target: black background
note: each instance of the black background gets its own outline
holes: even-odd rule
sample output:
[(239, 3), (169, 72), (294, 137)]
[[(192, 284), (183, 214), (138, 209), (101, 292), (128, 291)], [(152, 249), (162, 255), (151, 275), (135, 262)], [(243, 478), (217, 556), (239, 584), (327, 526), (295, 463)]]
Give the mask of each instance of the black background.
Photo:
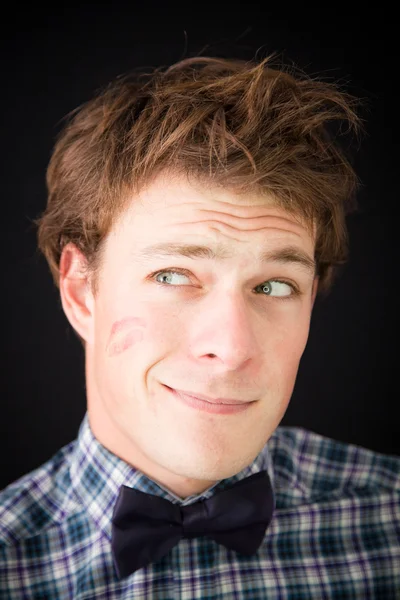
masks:
[(168, 6), (127, 4), (59, 5), (50, 8), (11, 6), (1, 19), (1, 170), (2, 342), (0, 450), (1, 457), (0, 488), (46, 461), (59, 448), (74, 438), (85, 411), (84, 354), (64, 315), (46, 263), (36, 250), (36, 231), (32, 223), (46, 204), (45, 171), (62, 118), (114, 77), (135, 67), (166, 65), (196, 53), (243, 58), (263, 57), (275, 51), (310, 74), (342, 81), (349, 91), (366, 100), (362, 115), (366, 120), (367, 135), (355, 157), (355, 167), (363, 184), (358, 197), (361, 209), (347, 220), (350, 233), (350, 260), (329, 296), (315, 305), (308, 345), (302, 359), (294, 393), (282, 425), (302, 426), (327, 436), (389, 454), (400, 454), (399, 429), (395, 413), (398, 400), (394, 383), (397, 365), (396, 318), (397, 259), (396, 226), (395, 143), (392, 131), (396, 108), (390, 106), (393, 95), (392, 82), (396, 81), (389, 23), (382, 6), (369, 9), (335, 4), (324, 9), (282, 6), (274, 10), (262, 4)]

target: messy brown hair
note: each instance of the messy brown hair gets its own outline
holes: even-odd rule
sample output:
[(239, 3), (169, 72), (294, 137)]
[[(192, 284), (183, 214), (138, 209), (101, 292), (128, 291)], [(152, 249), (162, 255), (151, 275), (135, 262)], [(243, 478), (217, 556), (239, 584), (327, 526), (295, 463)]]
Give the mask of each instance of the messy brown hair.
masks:
[(86, 258), (95, 294), (103, 243), (114, 222), (132, 198), (161, 173), (178, 174), (243, 194), (255, 193), (272, 196), (278, 204), (316, 227), (315, 256), (319, 278), (319, 290), (329, 288), (335, 268), (347, 259), (346, 215), (353, 207), (358, 179), (340, 140), (342, 134), (360, 130), (360, 120), (355, 111), (355, 100), (335, 84), (317, 80), (288, 67), (272, 65), (272, 57), (257, 61), (203, 57), (185, 59), (173, 65), (119, 77), (91, 100), (71, 114), (56, 143), (47, 171), (48, 200), (46, 209), (38, 220), (38, 246), (48, 261), (55, 284), (59, 285), (59, 263), (63, 247), (69, 242), (74, 243)]

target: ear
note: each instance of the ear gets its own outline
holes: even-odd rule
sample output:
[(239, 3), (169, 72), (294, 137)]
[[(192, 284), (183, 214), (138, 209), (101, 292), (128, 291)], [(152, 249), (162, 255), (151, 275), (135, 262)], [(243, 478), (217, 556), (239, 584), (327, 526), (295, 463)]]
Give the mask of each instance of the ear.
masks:
[(90, 280), (84, 269), (87, 264), (87, 260), (79, 249), (73, 243), (68, 243), (63, 249), (60, 261), (60, 276), (59, 283), (62, 307), (67, 318), (74, 330), (90, 345), (93, 341), (94, 319), (94, 298), (91, 289)]

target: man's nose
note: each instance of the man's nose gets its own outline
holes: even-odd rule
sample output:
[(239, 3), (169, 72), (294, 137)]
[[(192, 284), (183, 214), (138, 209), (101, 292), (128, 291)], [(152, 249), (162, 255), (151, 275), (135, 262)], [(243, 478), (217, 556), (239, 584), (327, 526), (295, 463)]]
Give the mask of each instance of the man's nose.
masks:
[(232, 293), (228, 295), (226, 293), (222, 299), (214, 299), (212, 306), (203, 306), (196, 315), (196, 319), (191, 328), (190, 339), (190, 347), (192, 355), (198, 360), (204, 358), (218, 360), (229, 370), (237, 370), (253, 358), (259, 358), (261, 349), (257, 340), (260, 334), (256, 316), (244, 299), (239, 293)]

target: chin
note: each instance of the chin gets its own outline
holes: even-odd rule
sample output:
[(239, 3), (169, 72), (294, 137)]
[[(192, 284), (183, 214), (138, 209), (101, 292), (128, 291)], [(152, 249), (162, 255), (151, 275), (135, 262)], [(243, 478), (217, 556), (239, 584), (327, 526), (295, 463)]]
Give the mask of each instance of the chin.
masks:
[(237, 457), (231, 456), (227, 457), (226, 453), (220, 456), (214, 453), (206, 455), (191, 455), (192, 460), (190, 460), (190, 454), (186, 455), (185, 463), (182, 463), (182, 457), (175, 464), (173, 469), (170, 463), (170, 470), (183, 477), (190, 479), (209, 481), (217, 481), (231, 477), (235, 475), (251, 464), (258, 454), (258, 450), (244, 453)]

